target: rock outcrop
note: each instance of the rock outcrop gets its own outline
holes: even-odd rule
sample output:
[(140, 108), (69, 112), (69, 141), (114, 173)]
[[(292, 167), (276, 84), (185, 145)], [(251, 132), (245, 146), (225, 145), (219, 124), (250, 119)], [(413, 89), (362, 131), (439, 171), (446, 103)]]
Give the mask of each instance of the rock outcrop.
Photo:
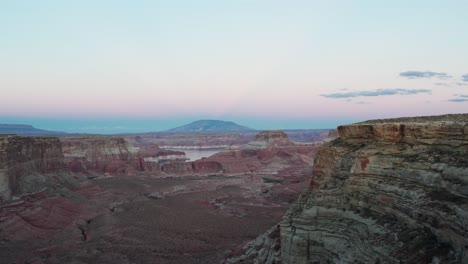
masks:
[(95, 173), (122, 174), (132, 175), (145, 169), (145, 162), (136, 155), (137, 150), (127, 144), (127, 143), (122, 137), (98, 136), (88, 136), (86, 137), (67, 137), (61, 138), (62, 146), (65, 160), (71, 172), (86, 173), (84, 174)]
[(256, 149), (275, 148), (293, 146), (295, 145), (288, 139), (288, 135), (282, 131), (276, 130), (271, 130), (269, 131), (262, 131), (256, 135), (255, 140), (243, 146), (242, 145), (242, 149)]
[(334, 139), (338, 138), (338, 130), (330, 130), (326, 139), (324, 140), (326, 141), (330, 141)]
[(254, 240), (250, 242), (243, 246), (241, 250), (244, 253), (240, 255), (228, 258), (221, 263), (226, 264), (242, 263), (263, 264), (277, 264), (281, 263), (280, 256), (280, 231), (279, 226), (275, 226), (266, 232), (260, 235)]
[(188, 159), (185, 154), (185, 153), (181, 151), (177, 151), (161, 149), (158, 145), (154, 144), (150, 144), (146, 145), (139, 145), (138, 148), (137, 156), (141, 158), (146, 162), (152, 164), (166, 163), (173, 161), (184, 161)]
[(323, 145), (316, 158), (310, 187), (302, 193), (299, 199), (286, 214), (281, 223), (281, 249), (282, 263), (468, 263), (468, 114), (436, 117), (379, 120), (338, 127), (339, 138)]
[(53, 172), (63, 168), (63, 156), (60, 142), (57, 138), (47, 137), (25, 137), (10, 135), (0, 136), (0, 200), (9, 200), (12, 195), (20, 195), (26, 193), (33, 192), (43, 187), (41, 182), (42, 178), (36, 174), (41, 174)]

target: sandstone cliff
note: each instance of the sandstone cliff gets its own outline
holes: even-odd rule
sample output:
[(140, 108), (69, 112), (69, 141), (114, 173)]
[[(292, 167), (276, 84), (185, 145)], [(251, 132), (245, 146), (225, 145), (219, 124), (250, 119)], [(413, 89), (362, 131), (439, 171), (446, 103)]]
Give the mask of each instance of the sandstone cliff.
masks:
[(67, 137), (61, 138), (62, 145), (65, 161), (72, 172), (86, 173), (87, 174), (94, 172), (95, 173), (122, 174), (133, 175), (139, 170), (144, 170), (145, 166), (145, 162), (136, 156), (136, 149), (128, 145), (126, 141), (121, 137), (99, 136), (90, 136), (86, 137)]
[(316, 157), (311, 185), (285, 215), (281, 223), (281, 263), (468, 263), (468, 114), (422, 118), (410, 118), (387, 120), (379, 120), (338, 127), (339, 138), (323, 145)]
[(243, 149), (255, 149), (274, 148), (291, 146), (295, 145), (289, 139), (287, 134), (282, 131), (277, 130), (261, 131), (261, 132), (257, 134), (255, 140), (241, 147)]
[(18, 195), (36, 191), (43, 187), (41, 183), (42, 178), (35, 174), (53, 172), (59, 170), (63, 167), (63, 156), (60, 142), (57, 138), (45, 137), (25, 137), (10, 135), (0, 136), (0, 200), (6, 200), (10, 199), (12, 195)]

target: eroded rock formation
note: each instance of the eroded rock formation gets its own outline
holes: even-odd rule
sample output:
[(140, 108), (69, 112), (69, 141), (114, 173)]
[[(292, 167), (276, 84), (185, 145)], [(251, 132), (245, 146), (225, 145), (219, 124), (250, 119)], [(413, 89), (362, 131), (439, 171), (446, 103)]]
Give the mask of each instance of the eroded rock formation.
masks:
[(137, 156), (141, 158), (148, 163), (163, 163), (173, 161), (184, 161), (188, 159), (185, 154), (185, 153), (181, 151), (177, 151), (161, 149), (158, 145), (154, 144), (149, 144), (147, 145), (139, 145), (138, 148)]
[[(181, 152), (167, 152), (149, 144), (140, 145), (138, 150), (131, 148), (122, 139), (109, 137), (76, 137), (62, 139), (63, 151), (59, 140), (50, 139), (57, 144), (55, 153), (61, 162), (56, 166), (47, 165), (53, 160), (48, 147), (36, 154), (36, 145), (28, 146), (28, 140), (39, 140), (39, 138), (29, 138), (9, 152), (12, 156), (1, 156), (2, 164), (22, 164), (23, 155), (45, 158), (36, 164), (31, 178), (45, 180), (46, 186), (39, 184), (33, 191), (18, 194), (13, 200), (0, 202), (0, 262), (11, 263), (188, 263), (219, 263), (231, 248), (255, 237), (272, 225), (278, 222), (288, 206), (308, 184), (306, 180), (318, 146), (311, 145), (227, 151), (220, 156), (189, 162), (170, 162), (163, 164), (164, 172), (159, 171), (161, 157), (182, 154)], [(254, 246), (268, 247), (268, 251), (249, 251), (245, 260), (255, 259), (262, 263), (276, 263), (279, 255), (279, 230), (275, 229), (266, 235), (260, 236)], [(176, 175), (188, 176), (197, 175), (210, 177), (164, 177), (158, 178), (150, 176), (172, 176), (171, 171)], [(126, 176), (136, 171), (142, 177)], [(111, 175), (117, 177), (100, 177), (104, 175)], [(226, 177), (220, 174), (236, 176)]]
[[(147, 133), (136, 135), (128, 135), (124, 136), (126, 141), (136, 146), (140, 145), (155, 144), (159, 145), (161, 148), (178, 149), (182, 150), (201, 149), (228, 148), (239, 147), (252, 141), (255, 139), (259, 132), (257, 131), (251, 131), (249, 132), (223, 133), (177, 133), (165, 132)], [(283, 132), (287, 134), (289, 140), (296, 142), (319, 142), (326, 138), (329, 132), (329, 129), (314, 129), (310, 130), (284, 130)]]
[(302, 193), (297, 203), (292, 206), (281, 222), (281, 263), (468, 263), (468, 115), (450, 115), (439, 117), (395, 119), (373, 121), (338, 127), (339, 138), (323, 145), (317, 155), (310, 187)]
[(242, 146), (238, 149), (226, 150), (215, 154), (210, 157), (188, 163), (174, 162), (161, 165), (161, 171), (168, 175), (184, 176), (191, 175), (238, 175), (253, 174), (276, 175), (299, 177), (303, 180), (305, 170), (311, 170), (314, 156), (318, 149), (317, 145), (304, 145), (296, 144), (290, 141), (285, 133), (281, 131), (262, 131), (256, 136), (256, 140)]
[(136, 154), (137, 150), (127, 144), (127, 143), (122, 137), (96, 136), (90, 136), (88, 137), (67, 137), (61, 138), (63, 152), (65, 159), (70, 171), (89, 174), (93, 172), (100, 173), (134, 175), (137, 171), (145, 170), (145, 165), (144, 161), (138, 158)]
[(57, 138), (47, 137), (25, 137), (10, 135), (0, 135), (0, 200), (6, 200), (10, 199), (12, 195), (18, 195), (36, 191), (44, 187), (43, 184), (44, 180), (42, 176), (37, 174), (42, 174), (57, 171), (63, 167), (63, 156), (60, 142)]
[(242, 149), (255, 149), (274, 148), (292, 146), (294, 145), (289, 139), (287, 134), (282, 131), (276, 130), (271, 130), (267, 131), (262, 131), (256, 135), (255, 141), (250, 142), (242, 147)]

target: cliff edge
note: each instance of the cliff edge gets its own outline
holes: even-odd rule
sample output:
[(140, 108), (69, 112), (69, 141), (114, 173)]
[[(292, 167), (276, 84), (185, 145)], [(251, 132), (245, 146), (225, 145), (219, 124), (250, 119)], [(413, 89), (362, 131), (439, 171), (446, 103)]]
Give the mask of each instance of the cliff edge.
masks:
[(130, 146), (122, 137), (100, 136), (84, 136), (80, 137), (65, 137), (61, 138), (62, 148), (64, 155), (64, 159), (70, 171), (75, 172), (88, 174), (93, 173), (99, 173), (133, 175), (144, 169), (144, 162), (138, 158), (136, 154), (137, 150)]
[(280, 225), (281, 233), (281, 263), (468, 263), (468, 114), (431, 117), (424, 117), (369, 121), (338, 127), (339, 138), (323, 145), (316, 157), (310, 187), (302, 193), (299, 199), (285, 215)]
[(60, 141), (56, 138), (50, 137), (26, 137), (11, 135), (0, 135), (0, 200), (9, 200), (13, 196), (36, 191), (43, 187), (45, 180), (37, 175), (56, 171), (62, 169), (64, 165)]

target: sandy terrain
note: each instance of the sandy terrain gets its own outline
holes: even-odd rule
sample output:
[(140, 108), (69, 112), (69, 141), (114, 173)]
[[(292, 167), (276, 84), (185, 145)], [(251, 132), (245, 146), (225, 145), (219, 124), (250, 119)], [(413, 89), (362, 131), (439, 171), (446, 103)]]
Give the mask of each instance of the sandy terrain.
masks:
[[(290, 201), (294, 201), (305, 184), (290, 184), (286, 181), (279, 183), (258, 175), (230, 177), (216, 176), (197, 178), (186, 178), (182, 177), (161, 179), (137, 177), (108, 177), (98, 178), (83, 184), (81, 188), (75, 191), (80, 197), (67, 199), (59, 196), (49, 212), (63, 224), (38, 225), (20, 237), (15, 237), (18, 233), (0, 232), (0, 257), (3, 263), (217, 263), (230, 254), (232, 250), (255, 237), (277, 223), (288, 207)], [(11, 212), (23, 216), (26, 209), (13, 205), (8, 209), (9, 215), (2, 207), (5, 218), (12, 217)], [(51, 197), (38, 197), (32, 204), (37, 207), (41, 205), (42, 211)], [(75, 208), (67, 203), (77, 206), (72, 213), (63, 211), (59, 208)], [(34, 223), (22, 223), (14, 221), (22, 229)], [(5, 223), (0, 227), (7, 227)]]

